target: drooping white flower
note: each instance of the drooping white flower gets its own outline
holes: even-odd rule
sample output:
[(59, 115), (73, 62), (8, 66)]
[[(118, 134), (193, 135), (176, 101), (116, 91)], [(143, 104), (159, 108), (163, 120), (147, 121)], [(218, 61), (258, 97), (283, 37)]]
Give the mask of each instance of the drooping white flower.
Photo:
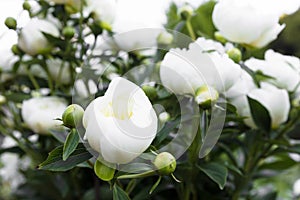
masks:
[(240, 66), (236, 64), (225, 54), (221, 54), (217, 52), (212, 52), (205, 49), (209, 48), (205, 45), (203, 50), (202, 45), (202, 40), (201, 38), (190, 44), (188, 49), (171, 49), (166, 55), (161, 63), (160, 72), (161, 81), (164, 86), (176, 94), (189, 94), (193, 95), (198, 88), (204, 85), (207, 85), (216, 89), (220, 94), (227, 90), (239, 79), (241, 72)]
[(248, 96), (253, 99), (258, 101), (260, 103), (268, 110), (271, 120), (271, 126), (272, 128), (276, 128), (283, 123), (287, 121), (290, 108), (290, 103), (288, 93), (286, 90), (280, 89), (270, 84), (266, 83), (261, 83), (261, 88), (258, 88), (253, 90), (249, 92)]
[(22, 117), (27, 126), (35, 132), (41, 134), (49, 134), (49, 130), (52, 129), (59, 129), (62, 122), (61, 122), (55, 119), (60, 118), (61, 118), (62, 115), (67, 106), (67, 104), (65, 100), (61, 98), (52, 96), (50, 97), (38, 97), (23, 101), (22, 108)]
[(91, 12), (93, 12), (96, 19), (104, 22), (108, 24), (112, 24), (116, 14), (116, 8), (117, 4), (116, 0), (87, 0), (87, 7), (86, 9)]
[(113, 30), (115, 33), (114, 38), (117, 44), (121, 50), (129, 51), (136, 50), (140, 48), (153, 47), (156, 45), (156, 40), (158, 36), (163, 30), (163, 24), (166, 22), (165, 5), (164, 1), (158, 0), (154, 0), (150, 1), (146, 0), (119, 0), (117, 4), (116, 12), (116, 16), (113, 25)]
[(246, 67), (247, 66), (254, 71), (260, 71), (264, 74), (268, 76), (269, 76), (273, 77), (265, 80), (281, 88), (287, 89), (289, 91), (294, 91), (300, 82), (300, 77), (299, 73), (300, 69), (300, 61), (298, 58), (290, 56), (285, 56), (281, 54), (277, 53), (272, 50), (268, 50), (265, 54), (265, 60), (260, 60), (255, 58), (251, 58), (245, 62)]
[(83, 123), (86, 130), (85, 136), (93, 149), (98, 152), (104, 160), (111, 163), (124, 164), (131, 161), (145, 151), (149, 146), (156, 135), (157, 127), (157, 116), (149, 100), (141, 88), (126, 79), (118, 77), (112, 80), (104, 96), (96, 98), (88, 106), (85, 111), (83, 119)]
[(227, 39), (233, 42), (242, 43), (255, 47), (261, 48), (277, 38), (277, 35), (284, 29), (285, 25), (281, 25), (277, 22), (279, 22), (280, 15), (272, 10), (272, 5), (266, 8), (258, 2), (250, 0), (222, 0), (217, 3), (214, 9), (213, 14), (213, 21), (215, 25), (222, 35)]
[(30, 20), (26, 26), (22, 29), (18, 40), (18, 46), (25, 52), (30, 55), (35, 55), (39, 53), (41, 53), (48, 50), (51, 45), (42, 33), (43, 32), (50, 34), (54, 36), (59, 36), (59, 31), (56, 26), (51, 23), (48, 21), (40, 19), (35, 18), (31, 20)]

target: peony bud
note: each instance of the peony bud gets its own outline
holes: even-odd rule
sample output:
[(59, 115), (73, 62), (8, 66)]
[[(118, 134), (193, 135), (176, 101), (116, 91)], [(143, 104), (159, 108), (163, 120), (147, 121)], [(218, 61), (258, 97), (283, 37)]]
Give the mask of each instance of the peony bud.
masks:
[(80, 124), (81, 124), (84, 112), (84, 109), (80, 106), (76, 104), (72, 104), (67, 107), (62, 116), (62, 119), (63, 123), (66, 127), (73, 128), (74, 128)]
[(157, 92), (155, 88), (151, 86), (147, 85), (143, 85), (145, 86), (142, 86), (143, 91), (144, 91), (148, 98), (150, 98), (152, 100), (156, 98), (157, 96)]
[(18, 46), (19, 45), (15, 44), (11, 47), (11, 51), (16, 55), (20, 55), (22, 52)]
[(185, 5), (179, 9), (179, 13), (180, 17), (184, 20), (188, 20), (193, 14), (194, 13), (194, 9), (190, 6), (189, 5)]
[(23, 4), (23, 9), (29, 11), (31, 10), (31, 6), (29, 2), (27, 1), (26, 0)]
[(6, 98), (4, 96), (0, 95), (0, 105), (4, 104), (5, 102), (6, 104)]
[(219, 93), (212, 87), (205, 85), (204, 85), (200, 87), (196, 90), (195, 96), (195, 100), (203, 109), (207, 109), (211, 107), (211, 105), (215, 103), (218, 99), (219, 97)]
[(167, 32), (163, 32), (159, 34), (157, 40), (158, 44), (164, 45), (168, 45), (172, 43), (173, 41), (173, 35)]
[(164, 123), (170, 120), (170, 114), (167, 112), (163, 112), (159, 114), (159, 120), (163, 123)]
[(5, 25), (10, 29), (11, 29), (15, 30), (17, 26), (17, 23), (15, 19), (11, 17), (7, 17), (5, 21)]
[(171, 154), (167, 152), (163, 152), (159, 154), (158, 154), (155, 159), (153, 163), (156, 168), (159, 175), (169, 175), (171, 174), (175, 171), (176, 167), (176, 161), (175, 157)]
[(230, 59), (231, 58), (235, 63), (239, 63), (240, 62), (242, 58), (242, 54), (240, 50), (237, 48), (233, 48), (229, 50), (228, 49), (227, 53)]
[(68, 38), (72, 38), (75, 34), (75, 29), (72, 27), (68, 26), (64, 28), (62, 32), (65, 37)]

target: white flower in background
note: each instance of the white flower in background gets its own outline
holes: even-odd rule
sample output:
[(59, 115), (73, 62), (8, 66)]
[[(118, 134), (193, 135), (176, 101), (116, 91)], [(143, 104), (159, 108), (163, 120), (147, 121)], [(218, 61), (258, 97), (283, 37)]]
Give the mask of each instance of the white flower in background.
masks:
[(284, 29), (285, 25), (280, 25), (279, 22), (280, 15), (272, 10), (272, 6), (267, 7), (267, 8), (263, 6), (258, 2), (250, 0), (222, 0), (217, 3), (214, 9), (213, 14), (213, 21), (215, 25), (221, 34), (227, 39), (233, 42), (242, 43), (255, 47), (261, 48), (277, 38), (278, 34)]
[(85, 82), (81, 79), (79, 79), (75, 81), (74, 88), (76, 90), (76, 94), (80, 97), (85, 98), (90, 97), (90, 96), (95, 94), (98, 90), (98, 88), (96, 84), (93, 80), (88, 80), (86, 85)]
[[(190, 44), (188, 49), (172, 49), (167, 53), (162, 62), (160, 68), (160, 77), (163, 85), (176, 94), (194, 94), (197, 89), (203, 85), (207, 85), (214, 88), (220, 93), (222, 93), (227, 90), (239, 79), (241, 72), (240, 66), (236, 64), (225, 54), (222, 55), (217, 52), (212, 52), (204, 50), (201, 45), (203, 39), (199, 38), (197, 41)], [(205, 45), (204, 48), (208, 48)]]
[(83, 121), (84, 126), (86, 129), (85, 137), (86, 137), (90, 145), (95, 151), (99, 152), (101, 157), (106, 161), (111, 163), (124, 164), (129, 162), (144, 152), (150, 145), (156, 134), (158, 120), (155, 112), (149, 100), (141, 88), (126, 79), (118, 77), (112, 80), (104, 96), (97, 98), (90, 103), (86, 109), (84, 114)]
[(51, 45), (41, 32), (44, 32), (50, 34), (54, 36), (59, 36), (59, 31), (56, 26), (51, 23), (48, 21), (35, 18), (31, 20), (30, 20), (26, 26), (22, 29), (18, 40), (18, 46), (25, 52), (30, 55), (35, 55), (43, 52), (49, 50), (50, 47), (51, 49)]
[(300, 196), (300, 179), (299, 179), (295, 181), (293, 187), (293, 194), (296, 196)]
[(112, 24), (116, 14), (116, 8), (117, 4), (116, 0), (87, 0), (87, 11), (95, 13), (94, 14), (94, 16), (97, 20), (102, 21), (108, 24)]
[(69, 63), (65, 62), (63, 65), (63, 61), (59, 59), (48, 59), (46, 62), (49, 72), (52, 78), (57, 81), (62, 66), (61, 76), (59, 81), (64, 84), (66, 84), (70, 83), (71, 80), (70, 69)]
[(270, 84), (266, 83), (261, 83), (261, 88), (258, 88), (253, 90), (249, 92), (248, 96), (253, 99), (258, 101), (260, 103), (267, 109), (270, 115), (271, 121), (271, 126), (272, 128), (276, 128), (283, 123), (287, 121), (290, 108), (290, 104), (288, 92), (285, 90), (276, 88), (276, 87)]
[(252, 78), (246, 71), (242, 70), (241, 76), (240, 77), (238, 81), (225, 93), (225, 97), (228, 98), (230, 103), (236, 107), (237, 111), (237, 113), (241, 116), (246, 117), (244, 120), (245, 124), (251, 127), (255, 128), (256, 126), (251, 116), (251, 113), (247, 98), (247, 96), (246, 96), (249, 92), (257, 87), (254, 82)]
[(49, 129), (60, 129), (61, 127), (59, 126), (63, 123), (60, 121), (54, 119), (61, 118), (61, 117), (63, 113), (67, 106), (67, 102), (63, 99), (58, 97), (51, 96), (53, 97), (38, 97), (23, 101), (22, 108), (22, 117), (24, 121), (30, 129), (37, 133), (43, 134), (47, 134), (49, 133)]
[(271, 12), (275, 13), (279, 16), (288, 15), (292, 14), (298, 10), (300, 6), (300, 1), (298, 0), (283, 0), (285, 1), (279, 0), (251, 0), (256, 3), (265, 9), (268, 9), (270, 13)]
[(273, 78), (265, 80), (281, 88), (287, 89), (289, 91), (294, 91), (300, 82), (300, 73), (299, 75), (300, 67), (300, 62), (299, 58), (291, 56), (285, 56), (281, 54), (277, 53), (272, 50), (268, 50), (265, 54), (265, 60), (260, 60), (255, 58), (251, 58), (245, 62), (245, 65), (254, 71), (260, 71), (264, 74)]
[(185, 6), (183, 5), (188, 4), (194, 7), (194, 8), (198, 8), (201, 4), (205, 3), (207, 0), (171, 0), (171, 2), (174, 2), (178, 7)]
[(116, 11), (116, 16), (112, 27), (114, 32), (116, 33), (114, 37), (115, 40), (120, 49), (128, 51), (136, 50), (140, 48), (152, 47), (156, 46), (156, 40), (158, 36), (163, 29), (163, 25), (166, 21), (166, 17), (165, 10), (166, 2), (159, 0), (119, 0), (117, 4)]
[[(19, 185), (23, 183), (24, 179), (23, 175), (19, 172), (18, 167), (20, 166), (19, 159), (20, 159), (18, 155), (14, 153), (9, 153), (7, 152), (0, 155), (0, 161), (3, 165), (3, 166), (0, 170), (0, 176), (3, 180), (5, 183), (9, 184), (10, 187), (12, 191), (15, 191)], [(1, 146), (1, 148), (8, 148), (12, 147), (17, 146), (16, 142), (12, 139), (9, 137), (5, 137)]]

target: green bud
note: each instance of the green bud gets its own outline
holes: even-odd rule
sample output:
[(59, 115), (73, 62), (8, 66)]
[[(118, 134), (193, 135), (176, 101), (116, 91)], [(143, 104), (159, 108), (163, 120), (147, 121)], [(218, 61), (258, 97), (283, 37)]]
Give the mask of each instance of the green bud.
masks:
[(163, 32), (159, 34), (157, 40), (158, 44), (164, 45), (168, 45), (172, 43), (173, 41), (173, 35), (167, 32)]
[(142, 86), (143, 91), (144, 91), (148, 98), (152, 100), (156, 98), (157, 96), (157, 92), (155, 88), (151, 86), (147, 85), (143, 85), (145, 86)]
[(68, 26), (64, 28), (62, 32), (65, 37), (68, 38), (72, 38), (75, 34), (75, 29), (72, 27)]
[(195, 96), (195, 100), (202, 109), (209, 109), (212, 105), (213, 104), (217, 101), (219, 97), (219, 93), (212, 87), (205, 85), (204, 85), (200, 87), (196, 90)]
[(64, 125), (67, 127), (71, 128), (75, 128), (77, 124), (77, 126), (81, 124), (84, 112), (84, 109), (80, 106), (76, 104), (72, 104), (67, 107), (62, 116), (62, 120)]
[(225, 43), (228, 41), (219, 33), (221, 32), (215, 32), (214, 35), (215, 39), (220, 42), (224, 44)]
[(169, 175), (171, 174), (175, 171), (176, 167), (176, 161), (175, 157), (171, 154), (167, 152), (163, 152), (159, 154), (158, 154), (155, 159), (153, 163), (156, 168), (159, 175)]
[(190, 19), (193, 14), (194, 14), (194, 10), (191, 6), (187, 5), (185, 5), (179, 9), (179, 13), (180, 17), (184, 20), (186, 20)]
[(233, 48), (229, 50), (228, 49), (227, 53), (230, 59), (231, 58), (235, 63), (239, 63), (240, 62), (242, 58), (242, 54), (240, 50), (237, 48)]
[(16, 55), (20, 55), (22, 52), (18, 46), (19, 45), (15, 44), (11, 47), (11, 51)]
[(29, 2), (27, 1), (26, 0), (23, 4), (23, 9), (29, 11), (31, 10), (31, 6)]
[(6, 17), (5, 24), (9, 29), (11, 29), (15, 30), (17, 26), (17, 22), (14, 18), (10, 17), (8, 17), (7, 19)]

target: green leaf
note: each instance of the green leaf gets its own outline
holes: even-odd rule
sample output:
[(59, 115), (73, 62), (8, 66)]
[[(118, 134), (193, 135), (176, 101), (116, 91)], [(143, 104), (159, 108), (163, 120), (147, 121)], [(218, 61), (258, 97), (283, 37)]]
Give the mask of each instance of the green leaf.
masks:
[(252, 117), (254, 121), (257, 126), (258, 127), (262, 129), (267, 132), (269, 132), (271, 128), (271, 118), (269, 113), (267, 109), (260, 103), (256, 100), (251, 98), (248, 96), (247, 96), (251, 112)]
[(98, 160), (96, 160), (94, 167), (94, 171), (95, 173), (98, 177), (99, 178), (104, 181), (109, 181), (113, 179), (115, 173), (115, 169), (108, 166), (104, 163)]
[(197, 167), (203, 172), (215, 182), (219, 185), (220, 189), (223, 189), (226, 183), (228, 172), (227, 168), (218, 163), (208, 163)]
[(286, 158), (283, 158), (279, 160), (277, 160), (273, 162), (266, 163), (260, 166), (259, 169), (260, 170), (273, 170), (277, 171), (286, 170), (292, 167), (298, 163), (289, 157), (284, 157)]
[(80, 143), (77, 147), (75, 151), (71, 154), (67, 160), (65, 161), (62, 160), (63, 151), (63, 147), (62, 145), (56, 148), (52, 151), (50, 152), (48, 157), (44, 162), (39, 165), (39, 169), (53, 171), (65, 171), (69, 170), (73, 168), (77, 165), (91, 158), (92, 156), (86, 149), (83, 144)]
[(113, 187), (113, 200), (130, 200), (130, 198), (126, 192), (121, 188), (117, 185), (115, 184)]
[(67, 160), (68, 157), (75, 151), (77, 146), (78, 146), (79, 140), (79, 136), (76, 130), (77, 129), (72, 129), (66, 139), (65, 144), (64, 142), (63, 153), (63, 159), (64, 161)]

